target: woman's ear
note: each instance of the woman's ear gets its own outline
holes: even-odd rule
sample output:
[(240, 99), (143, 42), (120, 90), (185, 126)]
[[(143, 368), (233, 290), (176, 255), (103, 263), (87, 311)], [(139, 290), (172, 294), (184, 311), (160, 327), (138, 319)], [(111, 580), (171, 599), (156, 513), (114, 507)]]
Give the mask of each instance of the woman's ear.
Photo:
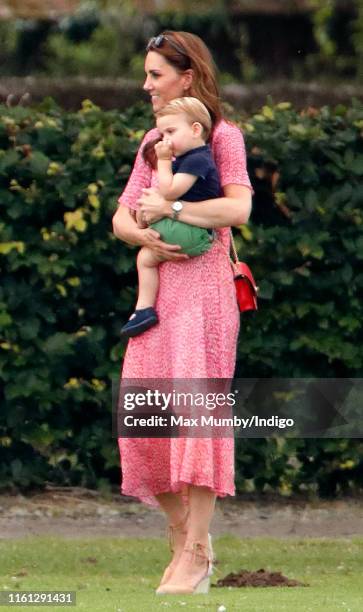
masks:
[(184, 94), (187, 95), (187, 92), (190, 90), (193, 79), (193, 69), (189, 69), (185, 71), (184, 70), (183, 77), (184, 82), (183, 84)]

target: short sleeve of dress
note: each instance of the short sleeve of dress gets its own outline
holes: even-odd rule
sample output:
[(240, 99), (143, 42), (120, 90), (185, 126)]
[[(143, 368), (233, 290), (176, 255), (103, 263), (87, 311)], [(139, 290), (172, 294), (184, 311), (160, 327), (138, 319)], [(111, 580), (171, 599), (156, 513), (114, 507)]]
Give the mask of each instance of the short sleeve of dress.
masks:
[(225, 185), (232, 184), (236, 184), (248, 187), (253, 193), (253, 189), (247, 171), (246, 152), (244, 140), (242, 133), (237, 126), (224, 120), (223, 120), (215, 127), (211, 145), (214, 158), (219, 173), (222, 189)]
[(151, 183), (152, 169), (145, 161), (142, 156), (142, 152), (143, 148), (147, 142), (156, 138), (159, 134), (158, 130), (155, 128), (146, 133), (139, 147), (135, 160), (133, 168), (125, 188), (118, 199), (118, 203), (136, 211), (138, 207), (136, 203), (141, 195), (143, 188), (150, 187)]

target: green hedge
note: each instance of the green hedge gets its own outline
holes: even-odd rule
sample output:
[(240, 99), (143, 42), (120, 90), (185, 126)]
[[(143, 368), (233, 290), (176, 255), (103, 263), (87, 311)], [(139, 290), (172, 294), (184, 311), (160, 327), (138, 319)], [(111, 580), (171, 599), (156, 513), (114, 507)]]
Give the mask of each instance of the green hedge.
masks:
[(46, 479), (59, 482), (93, 486), (102, 484), (102, 477), (120, 478), (115, 440), (110, 440), (111, 418), (110, 378), (117, 376), (124, 347), (119, 341), (119, 328), (126, 318), (134, 299), (134, 254), (113, 237), (111, 221), (117, 198), (128, 176), (145, 122), (143, 109), (137, 106), (125, 114), (101, 112), (87, 101), (78, 113), (69, 114), (47, 102), (38, 110), (16, 108), (10, 111), (3, 107), (0, 131), (1, 270), (3, 278), (0, 301), (1, 343), (1, 376), (4, 382), (5, 407), (1, 415), (1, 445), (0, 484), (25, 486), (40, 484)]
[[(274, 107), (263, 107), (261, 114), (255, 115), (252, 122), (243, 125), (252, 168), (263, 194), (262, 201), (257, 194), (256, 225), (252, 228), (243, 228), (241, 249), (251, 263), (258, 279), (263, 308), (254, 322), (261, 333), (249, 327), (247, 337), (241, 345), (239, 354), (245, 365), (245, 373), (265, 375), (300, 377), (359, 377), (363, 367), (363, 353), (361, 349), (363, 338), (363, 303), (361, 299), (363, 284), (362, 264), (363, 258), (363, 107), (357, 102), (350, 109), (340, 106), (333, 111), (325, 107), (321, 111), (311, 108), (298, 116), (285, 102)], [(266, 201), (269, 207), (264, 216)]]
[[(3, 384), (0, 424), (0, 486), (27, 488), (49, 481), (65, 484), (105, 487), (119, 481), (119, 458), (115, 440), (111, 438), (111, 380), (117, 378), (125, 346), (119, 340), (119, 328), (128, 316), (135, 298), (135, 253), (112, 236), (111, 220), (117, 197), (127, 179), (142, 131), (152, 124), (150, 110), (140, 104), (123, 113), (115, 111), (103, 112), (86, 100), (78, 113), (66, 113), (48, 100), (35, 109), (1, 107), (0, 136), (0, 265), (3, 282), (0, 297), (0, 374)], [(362, 231), (363, 109), (357, 101), (349, 107), (310, 109), (299, 115), (287, 103), (266, 106), (243, 125), (249, 156), (249, 167), (256, 193), (253, 222), (241, 228), (237, 238), (241, 254), (251, 264), (260, 288), (260, 309), (253, 317), (243, 317), (239, 346), (237, 375), (251, 377), (360, 377), (362, 369), (362, 283), (363, 235)], [(363, 485), (362, 443), (358, 440), (260, 440), (238, 440), (237, 490), (275, 490), (285, 493), (306, 489), (331, 494)]]

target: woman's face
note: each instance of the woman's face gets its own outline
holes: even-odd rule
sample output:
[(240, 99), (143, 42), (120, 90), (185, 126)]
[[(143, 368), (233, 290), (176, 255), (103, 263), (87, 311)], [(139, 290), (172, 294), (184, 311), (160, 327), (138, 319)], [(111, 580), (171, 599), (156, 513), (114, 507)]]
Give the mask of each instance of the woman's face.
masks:
[(161, 55), (154, 51), (149, 51), (145, 60), (145, 67), (146, 79), (143, 88), (151, 97), (151, 104), (155, 113), (173, 99), (186, 95), (191, 83), (192, 77), (192, 71), (190, 70), (180, 73)]

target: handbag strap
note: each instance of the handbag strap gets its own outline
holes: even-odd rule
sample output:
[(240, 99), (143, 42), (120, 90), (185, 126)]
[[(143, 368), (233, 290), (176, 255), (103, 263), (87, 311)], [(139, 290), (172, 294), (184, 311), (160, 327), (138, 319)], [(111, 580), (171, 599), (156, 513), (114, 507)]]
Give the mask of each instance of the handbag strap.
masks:
[(217, 240), (225, 251), (229, 258), (234, 273), (239, 275), (239, 276), (247, 278), (253, 291), (255, 295), (259, 289), (254, 280), (253, 275), (249, 267), (246, 263), (239, 261), (237, 252), (236, 247), (233, 236), (232, 229), (230, 229), (230, 254), (227, 249), (221, 240)]
[(233, 236), (232, 229), (230, 229), (230, 248), (234, 262), (235, 263), (239, 262), (238, 261), (238, 257), (236, 247)]
[(233, 236), (232, 229), (230, 229), (230, 249), (228, 250), (224, 243), (223, 244), (222, 240), (218, 239), (217, 240), (227, 255), (230, 261), (232, 268), (238, 263), (238, 256)]

